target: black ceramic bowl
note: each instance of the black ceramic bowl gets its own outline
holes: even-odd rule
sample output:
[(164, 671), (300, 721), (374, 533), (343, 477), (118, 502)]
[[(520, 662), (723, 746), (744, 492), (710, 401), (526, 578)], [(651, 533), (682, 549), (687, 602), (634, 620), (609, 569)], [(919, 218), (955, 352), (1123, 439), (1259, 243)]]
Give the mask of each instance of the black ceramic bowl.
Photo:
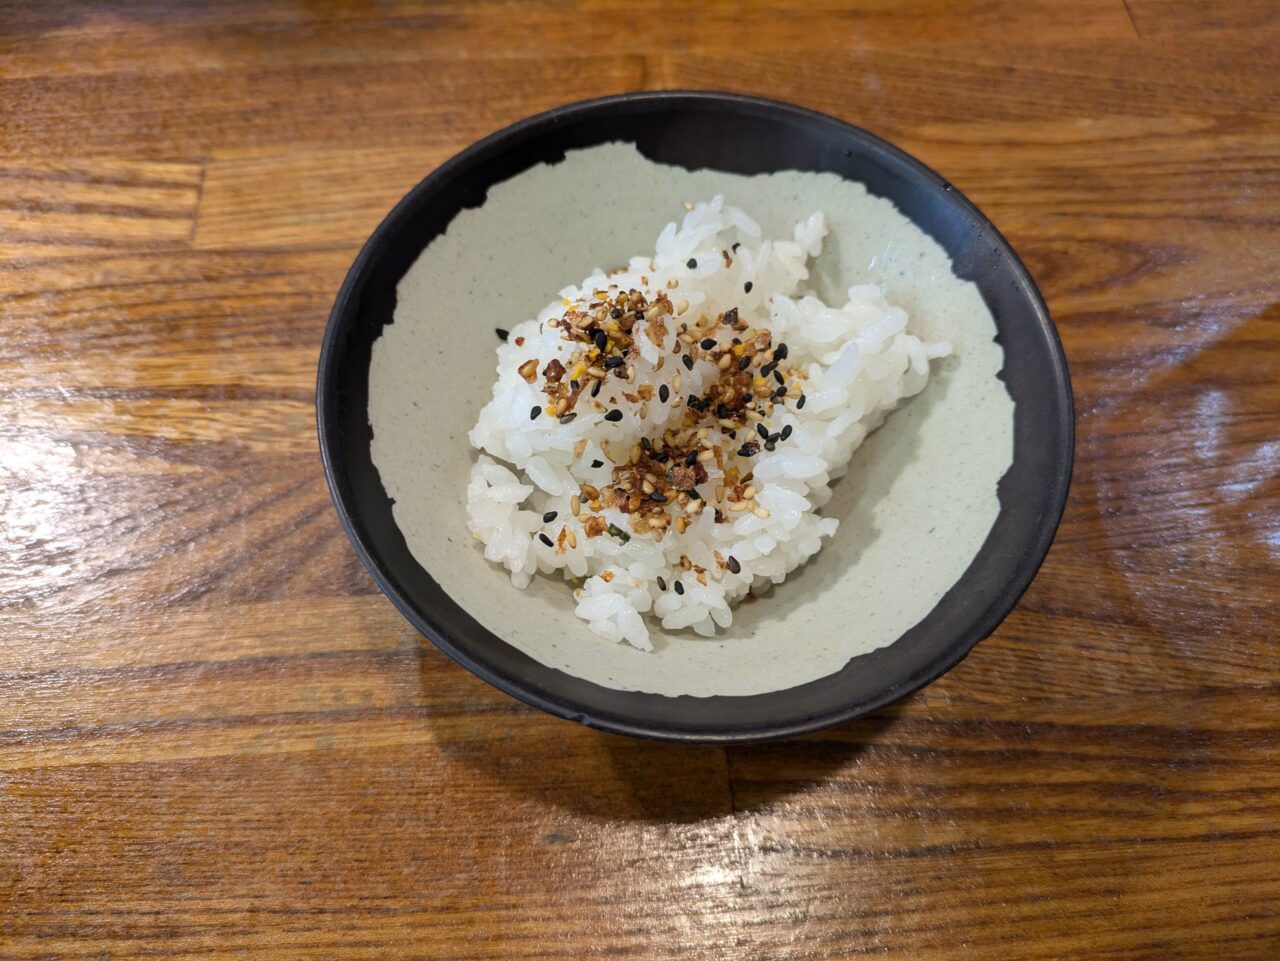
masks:
[[(317, 397), (319, 436), (327, 479), (343, 525), (376, 582), (410, 621), (449, 656), (506, 693), (556, 715), (624, 734), (689, 741), (742, 742), (801, 734), (867, 714), (919, 688), (954, 666), (1008, 614), (1032, 579), (1050, 545), (1067, 496), (1073, 452), (1073, 409), (1067, 369), (1058, 337), (1035, 285), (1007, 242), (973, 204), (922, 163), (873, 135), (829, 117), (785, 104), (730, 94), (673, 92), (622, 95), (558, 108), (511, 126), (462, 152), (416, 185), (372, 234), (347, 275), (330, 316), (319, 366)], [(676, 697), (613, 690), (545, 666), (492, 635), (446, 594), (409, 551), (371, 458), (368, 395), (371, 348), (395, 308), (397, 283), (421, 252), (462, 209), (482, 203), (488, 188), (542, 162), (560, 160), (565, 151), (613, 141), (631, 142), (651, 161), (751, 175), (786, 169), (837, 173), (889, 201), (948, 252), (958, 277), (974, 282), (994, 316), (1005, 355), (1003, 379), (1014, 402), (1014, 461), (998, 487), (1000, 511), (985, 543), (961, 578), (922, 621), (889, 646), (855, 658), (836, 674), (790, 689), (750, 696)]]

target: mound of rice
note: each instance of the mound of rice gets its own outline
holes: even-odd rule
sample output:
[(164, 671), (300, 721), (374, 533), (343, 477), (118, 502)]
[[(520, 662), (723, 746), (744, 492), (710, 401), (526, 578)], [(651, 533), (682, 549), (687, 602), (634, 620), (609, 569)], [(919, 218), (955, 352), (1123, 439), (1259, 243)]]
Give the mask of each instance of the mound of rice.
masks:
[(929, 361), (951, 352), (947, 343), (925, 343), (906, 331), (908, 316), (871, 285), (851, 287), (843, 307), (831, 307), (803, 290), (809, 258), (819, 255), (826, 230), (820, 211), (796, 224), (791, 240), (762, 240), (758, 223), (717, 195), (661, 231), (654, 255), (634, 257), (626, 268), (608, 275), (598, 270), (537, 315), (510, 330), (498, 350), (497, 383), (468, 439), (480, 452), (468, 486), (469, 529), (485, 546), (485, 557), (508, 568), (514, 585), (523, 589), (535, 574), (560, 572), (576, 586), (576, 612), (598, 635), (651, 651), (646, 614), (670, 630), (689, 628), (706, 637), (733, 623), (732, 606), (752, 590), (758, 595), (812, 557), (839, 524), (818, 514), (857, 446), (901, 400), (922, 390), (929, 378)]

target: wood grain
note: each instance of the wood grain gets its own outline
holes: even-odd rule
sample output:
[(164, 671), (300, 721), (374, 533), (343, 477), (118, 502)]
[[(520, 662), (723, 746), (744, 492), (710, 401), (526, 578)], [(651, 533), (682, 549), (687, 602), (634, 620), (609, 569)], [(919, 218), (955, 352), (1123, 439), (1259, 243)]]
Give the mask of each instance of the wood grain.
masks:
[[(7, 5), (0, 29), (0, 958), (699, 958), (790, 961), (844, 957), (1256, 961), (1280, 958), (1280, 114), (1280, 19), (1269, 4), (1094, 0), (1077, 4), (821, 2), (784, 5), (566, 3), (120, 2)], [(609, 737), (538, 714), (500, 695), (428, 647), (371, 585), (340, 531), (321, 478), (311, 413), (314, 360), (331, 298), (361, 241), (404, 190), (451, 153), (508, 122), (561, 102), (630, 88), (720, 87), (791, 99), (866, 126), (918, 154), (981, 204), (1029, 264), (1059, 325), (1074, 376), (1080, 431), (1072, 495), (1054, 549), (1015, 613), (953, 673), (882, 715), (799, 741), (748, 748), (684, 748)]]

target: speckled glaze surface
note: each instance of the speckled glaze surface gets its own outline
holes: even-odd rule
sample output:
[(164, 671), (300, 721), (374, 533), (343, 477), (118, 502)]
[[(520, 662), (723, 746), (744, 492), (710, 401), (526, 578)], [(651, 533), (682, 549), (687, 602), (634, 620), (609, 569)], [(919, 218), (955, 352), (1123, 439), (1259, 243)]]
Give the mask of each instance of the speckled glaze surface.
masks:
[[(889, 202), (834, 174), (785, 171), (751, 177), (654, 163), (629, 144), (607, 144), (570, 153), (560, 164), (540, 165), (490, 189), (484, 205), (461, 212), (419, 257), (398, 285), (394, 319), (373, 347), (369, 395), (373, 461), (394, 504), (394, 517), (413, 554), (449, 595), (494, 634), (544, 664), (610, 688), (670, 695), (751, 695), (793, 687), (839, 671), (851, 658), (890, 644), (923, 618), (973, 561), (999, 512), (997, 484), (1012, 461), (1013, 403), (998, 376), (1004, 360), (992, 314), (973, 284), (956, 278), (945, 250)], [(466, 529), (465, 486), (473, 454), (465, 438), (494, 381), (494, 327), (508, 328), (543, 308), (563, 285), (647, 251), (665, 223), (681, 216), (681, 202), (721, 194), (759, 218), (767, 236), (788, 235), (793, 223), (815, 209), (826, 213), (831, 230), (810, 282), (827, 302), (842, 302), (845, 287), (874, 281), (910, 315), (909, 329), (925, 338), (951, 341), (954, 356), (937, 363), (925, 392), (905, 404), (859, 449), (824, 514), (841, 519), (840, 530), (816, 558), (766, 595), (737, 609), (733, 626), (714, 639), (656, 629), (654, 654), (608, 642), (591, 633), (572, 613), (571, 589), (560, 577), (538, 577), (527, 591), (512, 587), (506, 572), (487, 562)]]

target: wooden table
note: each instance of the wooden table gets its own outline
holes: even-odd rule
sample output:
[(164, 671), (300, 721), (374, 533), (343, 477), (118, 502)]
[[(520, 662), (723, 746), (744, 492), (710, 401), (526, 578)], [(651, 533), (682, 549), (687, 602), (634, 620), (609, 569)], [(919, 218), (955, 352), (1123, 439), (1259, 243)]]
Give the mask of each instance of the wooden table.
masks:
[[(683, 2), (586, 4), (255, 2), (5, 5), (0, 29), (0, 958), (447, 958), (968, 959), (1277, 961), (1280, 945), (1280, 19), (1275, 5), (1117, 0), (960, 5), (809, 0), (777, 9)], [(727, 88), (785, 98), (859, 123), (921, 156), (981, 205), (1026, 259), (1057, 319), (1072, 367), (1080, 422), (1074, 487), (1056, 546), (1016, 612), (964, 664), (925, 691), (872, 719), (790, 743), (744, 748), (676, 747), (604, 735), (525, 709), (426, 646), (373, 587), (342, 534), (322, 480), (313, 428), (313, 371), (329, 302), (360, 243), (394, 200), (443, 158), (510, 121), (566, 101), (633, 88)]]

